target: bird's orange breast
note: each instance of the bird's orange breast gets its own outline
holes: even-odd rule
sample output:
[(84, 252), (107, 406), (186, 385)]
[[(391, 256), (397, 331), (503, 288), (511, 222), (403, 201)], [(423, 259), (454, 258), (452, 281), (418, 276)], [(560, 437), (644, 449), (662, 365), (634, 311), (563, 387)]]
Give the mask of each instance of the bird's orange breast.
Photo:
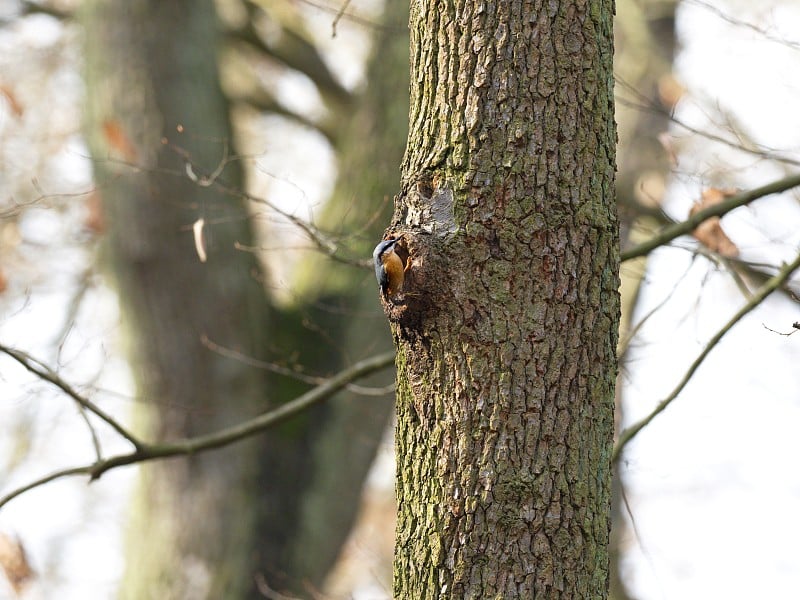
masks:
[(402, 289), (404, 278), (404, 266), (402, 261), (398, 255), (394, 251), (383, 254), (383, 265), (387, 276), (388, 282), (387, 291), (389, 295), (396, 295)]

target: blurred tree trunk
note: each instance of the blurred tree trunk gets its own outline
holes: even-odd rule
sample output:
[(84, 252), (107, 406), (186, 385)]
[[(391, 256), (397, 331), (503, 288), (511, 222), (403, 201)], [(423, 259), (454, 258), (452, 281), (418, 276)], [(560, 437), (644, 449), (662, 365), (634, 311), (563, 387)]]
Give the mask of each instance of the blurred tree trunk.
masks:
[[(664, 224), (659, 212), (670, 169), (668, 150), (663, 147), (658, 135), (669, 130), (669, 115), (679, 92), (672, 76), (672, 68), (675, 50), (675, 11), (678, 0), (619, 0), (617, 4), (618, 13), (615, 26), (616, 74), (623, 84), (617, 95), (624, 100), (617, 104), (617, 117), (620, 133), (618, 147), (617, 200), (621, 219), (620, 243), (623, 248), (644, 239), (643, 229)], [(634, 542), (622, 496), (623, 492), (619, 469), (615, 469), (612, 499), (611, 574), (610, 599), (624, 600), (630, 597), (621, 574), (621, 565), (627, 545)], [(626, 264), (621, 273), (622, 321), (623, 340), (631, 329), (631, 316), (635, 310), (639, 287), (645, 270), (646, 257)], [(621, 423), (623, 386), (617, 385), (616, 422)], [(649, 99), (653, 106), (645, 106)]]
[[(188, 162), (197, 176), (212, 173), (225, 157), (231, 138), (227, 104), (217, 83), (215, 12), (212, 1), (94, 0), (83, 5), (86, 40), (87, 129), (94, 158), (97, 185), (109, 223), (108, 244), (139, 396), (149, 408), (145, 425), (150, 440), (172, 439), (216, 430), (265, 408), (266, 390), (264, 376), (247, 366), (209, 351), (202, 339), (252, 355), (265, 332), (266, 307), (252, 256), (234, 250), (234, 242), (251, 243), (246, 209), (242, 201), (194, 183), (185, 173)], [(124, 598), (238, 598), (253, 585), (251, 557), (258, 502), (257, 445), (251, 442), (226, 450), (144, 467), (129, 537), (127, 574), (120, 595)], [(193, 240), (192, 223), (205, 218), (208, 261), (200, 262)], [(236, 188), (242, 187), (242, 175), (234, 162), (221, 173), (219, 179)]]
[[(342, 131), (336, 148), (339, 167), (336, 187), (317, 223), (325, 231), (342, 231), (351, 254), (368, 257), (380, 238), (391, 209), (391, 197), (399, 191), (400, 177), (399, 168), (407, 135), (408, 119), (408, 4), (400, 2), (388, 2), (379, 27), (375, 30), (364, 90), (348, 115), (341, 115)], [(314, 476), (304, 493), (302, 523), (292, 546), (302, 569), (315, 586), (319, 585), (337, 557), (339, 548), (350, 532), (359, 508), (362, 486), (393, 412), (393, 393), (378, 397), (342, 392), (328, 406), (324, 426), (318, 427), (313, 442)], [(320, 355), (315, 371), (334, 372), (346, 363), (390, 350), (391, 338), (375, 296), (377, 285), (373, 272), (337, 263), (320, 254), (299, 265), (298, 290), (306, 312), (330, 340), (321, 342), (328, 351)], [(383, 373), (362, 381), (362, 385), (387, 386), (393, 381), (393, 374)], [(338, 346), (330, 347), (333, 339)]]
[(621, 246), (638, 241), (632, 229), (641, 218), (657, 216), (670, 167), (670, 154), (658, 136), (668, 130), (670, 121), (669, 116), (681, 93), (680, 85), (672, 78), (672, 67), (675, 51), (675, 12), (678, 0), (619, 0), (616, 24), (616, 73), (621, 82), (616, 95), (621, 99), (616, 110), (620, 129), (618, 159), (617, 192), (621, 223)]
[(411, 265), (403, 297), (385, 305), (398, 344), (397, 453), (398, 518), (394, 592), (396, 598), (603, 598), (607, 596), (613, 410), (618, 318), (618, 239), (614, 187), (615, 134), (612, 89), (612, 1), (501, 2), (490, 12), (477, 0), (441, 1), (411, 4), (412, 70), (410, 132), (392, 232), (403, 234)]
[[(110, 263), (117, 283), (140, 397), (151, 409), (145, 425), (150, 439), (172, 439), (214, 430), (269, 407), (268, 399), (288, 399), (304, 391), (308, 385), (271, 377), (208, 350), (203, 338), (248, 355), (275, 358), (275, 351), (298, 351), (295, 360), (315, 372), (332, 372), (342, 365), (342, 350), (354, 359), (374, 351), (358, 307), (366, 295), (375, 306), (370, 273), (350, 270), (320, 295), (279, 313), (267, 304), (259, 282), (264, 278), (251, 254), (234, 251), (234, 242), (250, 245), (248, 212), (242, 200), (197, 184), (187, 174), (188, 163), (196, 178), (211, 174), (232, 149), (227, 103), (219, 88), (215, 48), (216, 24), (213, 3), (93, 0), (82, 7), (86, 33), (87, 131), (96, 165), (96, 178), (109, 222)], [(393, 405), (387, 400), (349, 397), (316, 409), (260, 439), (220, 452), (144, 467), (129, 537), (128, 570), (120, 595), (125, 598), (237, 598), (255, 595), (254, 578), (261, 575), (272, 588), (306, 591), (320, 587), (351, 527), (365, 477)], [(396, 173), (405, 133), (396, 129), (407, 117), (407, 38), (390, 25), (378, 36), (371, 74), (375, 76), (345, 135), (345, 173), (333, 210), (364, 222), (379, 198), (398, 189)], [(200, 262), (193, 240), (192, 223), (205, 218), (208, 262)], [(244, 188), (237, 162), (229, 163), (218, 177), (232, 189)], [(347, 308), (357, 321), (315, 308), (324, 304)], [(360, 240), (366, 256), (380, 233), (372, 230)], [(353, 340), (344, 348), (330, 346), (330, 340)], [(315, 263), (313, 273), (328, 273), (330, 268)], [(318, 325), (318, 337), (305, 325), (310, 319)], [(402, 22), (407, 18), (407, 8), (399, 7)], [(344, 200), (357, 197), (364, 208)]]

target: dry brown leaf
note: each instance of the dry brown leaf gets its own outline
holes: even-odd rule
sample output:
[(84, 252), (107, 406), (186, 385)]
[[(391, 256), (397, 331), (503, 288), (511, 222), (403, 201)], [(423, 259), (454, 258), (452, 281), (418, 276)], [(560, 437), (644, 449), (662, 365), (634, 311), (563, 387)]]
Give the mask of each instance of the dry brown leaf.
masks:
[[(722, 228), (719, 217), (712, 217), (700, 224), (692, 233), (696, 239), (710, 250), (726, 257), (732, 258), (739, 255), (739, 249), (726, 234)], [(689, 212), (690, 217), (699, 211), (714, 205), (718, 204), (738, 192), (734, 189), (709, 188), (703, 192), (700, 200), (695, 202)]]
[(112, 150), (116, 151), (122, 158), (130, 162), (135, 162), (138, 155), (135, 146), (118, 121), (110, 119), (103, 122), (102, 127), (103, 135), (106, 142)]
[(686, 91), (682, 84), (678, 81), (671, 72), (660, 77), (657, 82), (657, 87), (659, 99), (661, 103), (665, 108), (670, 109), (674, 108)]
[(0, 93), (6, 100), (13, 114), (18, 118), (22, 116), (24, 112), (24, 108), (11, 88), (6, 85), (0, 85)]
[(105, 231), (106, 227), (105, 215), (103, 209), (101, 196), (98, 190), (93, 190), (86, 198), (85, 205), (87, 212), (84, 222), (84, 226), (93, 234), (101, 234)]
[(23, 545), (19, 539), (14, 539), (4, 533), (0, 533), (0, 567), (4, 572), (11, 586), (16, 594), (20, 594), (34, 576), (34, 573), (28, 561)]

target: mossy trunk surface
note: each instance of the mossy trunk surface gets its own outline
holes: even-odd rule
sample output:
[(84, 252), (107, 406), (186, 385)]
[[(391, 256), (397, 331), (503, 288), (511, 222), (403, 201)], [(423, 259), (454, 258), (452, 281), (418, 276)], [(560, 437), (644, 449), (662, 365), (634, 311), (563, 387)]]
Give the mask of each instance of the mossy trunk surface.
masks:
[(604, 598), (607, 594), (612, 435), (618, 319), (618, 229), (615, 208), (611, 0), (512, 1), (489, 4), (476, 0), (412, 2), (410, 132), (395, 215), (389, 234), (402, 237), (397, 249), (409, 266), (402, 296), (383, 300), (398, 347), (397, 442), (398, 517), (394, 585), (395, 598), (419, 600), (437, 598)]

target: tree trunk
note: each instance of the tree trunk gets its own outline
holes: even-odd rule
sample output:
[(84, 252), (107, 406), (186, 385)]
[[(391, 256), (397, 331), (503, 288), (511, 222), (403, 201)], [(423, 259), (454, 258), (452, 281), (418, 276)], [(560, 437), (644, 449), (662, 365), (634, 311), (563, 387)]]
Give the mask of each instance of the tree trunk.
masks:
[(410, 133), (391, 235), (402, 235), (397, 252), (410, 261), (402, 295), (384, 300), (398, 348), (397, 498), (398, 512), (394, 589), (396, 598), (603, 598), (607, 596), (611, 449), (618, 318), (618, 234), (615, 210), (612, 51), (612, 4), (610, 0), (509, 1), (489, 10), (478, 0), (413, 2), (410, 22), (412, 59)]
[[(196, 178), (215, 171), (231, 141), (227, 104), (218, 85), (215, 48), (216, 31), (213, 1), (93, 0), (82, 7), (86, 33), (87, 133), (93, 152), (97, 185), (109, 223), (108, 243), (139, 395), (148, 408), (145, 439), (173, 439), (216, 430), (266, 408), (263, 376), (250, 367), (208, 350), (203, 339), (252, 355), (264, 331), (265, 305), (252, 256), (235, 250), (234, 243), (250, 244), (246, 206), (239, 200), (193, 182), (186, 173), (190, 163)], [(258, 509), (257, 446), (249, 442), (227, 450), (146, 466), (138, 492), (128, 548), (128, 570), (120, 593), (123, 598), (238, 598), (253, 585), (253, 526)], [(193, 240), (192, 223), (204, 217), (208, 262), (201, 262)], [(241, 173), (233, 162), (218, 177), (237, 189), (241, 184)]]

